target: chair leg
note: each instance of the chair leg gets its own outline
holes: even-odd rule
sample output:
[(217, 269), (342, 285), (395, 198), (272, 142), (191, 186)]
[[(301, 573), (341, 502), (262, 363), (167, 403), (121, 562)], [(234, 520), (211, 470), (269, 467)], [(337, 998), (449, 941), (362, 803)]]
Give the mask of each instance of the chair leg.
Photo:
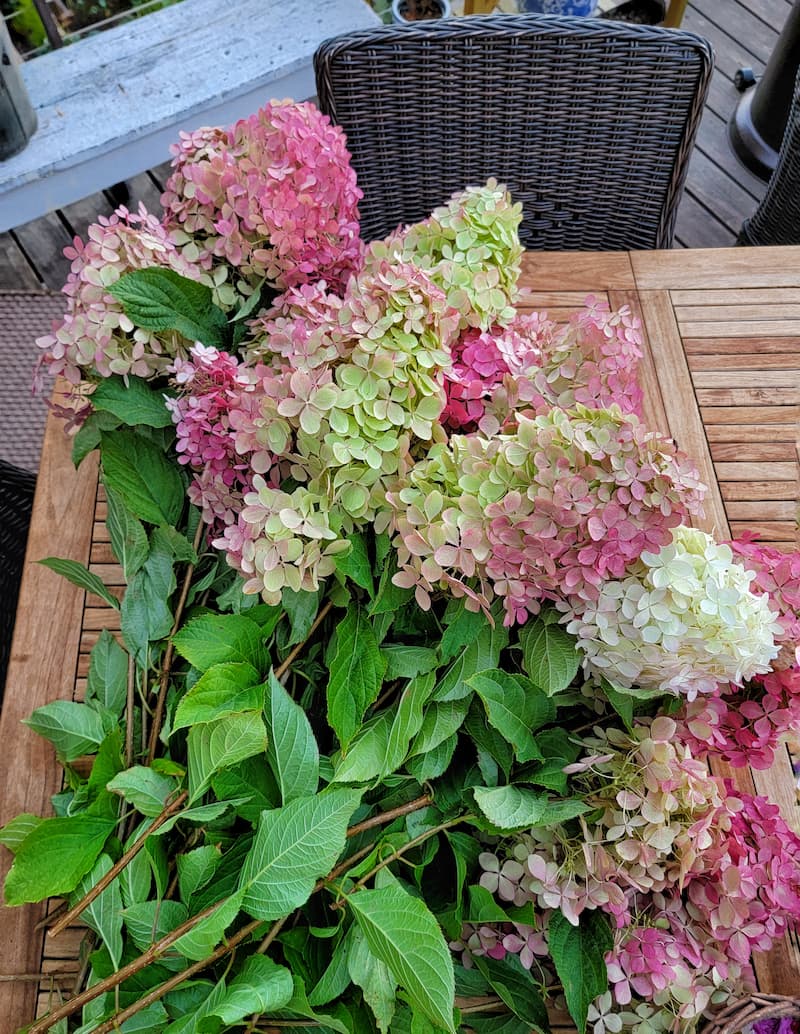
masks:
[(664, 27), (680, 27), (689, 0), (670, 0), (669, 8), (665, 19), (663, 23)]

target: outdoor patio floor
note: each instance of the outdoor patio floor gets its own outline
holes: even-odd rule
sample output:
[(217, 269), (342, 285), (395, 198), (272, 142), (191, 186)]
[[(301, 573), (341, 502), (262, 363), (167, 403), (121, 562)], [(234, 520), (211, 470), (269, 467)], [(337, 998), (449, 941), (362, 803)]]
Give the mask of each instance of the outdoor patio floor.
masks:
[[(791, 0), (691, 0), (683, 26), (710, 39), (716, 54), (716, 66), (708, 101), (691, 162), (686, 192), (678, 214), (675, 247), (715, 247), (732, 245), (744, 218), (753, 212), (766, 186), (737, 161), (727, 141), (727, 121), (739, 98), (732, 81), (738, 67), (750, 65), (758, 76), (769, 56), (778, 33), (791, 9)], [(70, 265), (61, 252), (75, 234), (82, 234), (90, 223), (112, 211), (116, 204), (108, 192), (92, 195), (75, 204), (0, 235), (0, 291), (59, 290)], [(160, 189), (168, 169), (167, 163), (128, 182), (131, 208), (143, 201), (149, 209), (158, 210)]]

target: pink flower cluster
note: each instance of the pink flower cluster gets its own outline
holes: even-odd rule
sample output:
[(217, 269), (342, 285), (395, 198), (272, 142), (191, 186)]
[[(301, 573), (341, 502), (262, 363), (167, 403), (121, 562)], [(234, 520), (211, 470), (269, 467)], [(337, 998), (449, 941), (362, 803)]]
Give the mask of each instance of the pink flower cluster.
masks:
[(787, 825), (772, 802), (736, 791), (729, 781), (715, 780), (676, 737), (676, 723), (663, 715), (627, 734), (612, 731), (587, 746), (602, 752), (570, 767), (576, 789), (592, 808), (591, 817), (568, 826), (538, 827), (508, 843), (503, 853), (480, 855), (481, 884), (503, 904), (534, 905), (533, 944), (517, 930), (491, 924), (466, 929), (456, 950), (500, 958), (510, 951), (527, 951), (522, 964), (529, 965), (546, 950), (547, 918), (556, 907), (574, 924), (587, 908), (607, 912), (615, 929), (614, 947), (607, 957), (610, 985), (618, 1008), (643, 999), (686, 1021), (700, 1015), (722, 990), (728, 994), (749, 983), (752, 952), (768, 950), (800, 917), (800, 839)]
[(361, 196), (350, 162), (343, 133), (310, 103), (271, 102), (254, 115), (227, 130), (203, 129), (182, 135), (163, 198), (165, 220), (189, 259), (209, 271), (217, 262), (224, 262), (250, 281), (266, 280), (282, 289), (323, 278), (331, 287), (341, 289), (362, 258), (357, 206)]
[(166, 268), (193, 280), (201, 279), (201, 271), (181, 254), (160, 221), (141, 206), (137, 214), (122, 207), (109, 217), (102, 217), (88, 229), (86, 243), (77, 236), (64, 253), (72, 262), (63, 292), (67, 298), (67, 311), (62, 321), (54, 322), (51, 334), (39, 338), (36, 343), (45, 350), (44, 360), (51, 373), (64, 376), (73, 386), (89, 375), (109, 377), (115, 374), (147, 378), (166, 373), (176, 355), (184, 355), (189, 344), (175, 332), (154, 332), (134, 327), (121, 304), (107, 290), (127, 272), (155, 267)]
[(573, 315), (569, 322), (561, 327), (540, 313), (518, 314), (506, 324), (484, 331), (474, 328), (465, 331), (453, 347), (453, 367), (446, 379), (448, 406), (443, 417), (451, 430), (466, 432), (478, 430), (489, 436), (510, 425), (517, 410), (529, 416), (556, 407), (568, 410), (579, 403), (593, 409), (617, 405), (623, 412), (641, 415), (642, 392), (637, 375), (641, 341), (639, 323), (627, 307), (612, 313), (607, 304), (589, 296), (585, 309)]
[[(542, 599), (575, 601), (593, 599), (606, 579), (617, 577), (646, 550), (656, 550), (670, 540), (670, 530), (700, 508), (703, 490), (694, 469), (666, 438), (647, 432), (633, 415), (623, 415), (619, 409), (589, 409), (578, 404), (572, 411), (553, 408), (531, 419), (518, 414), (516, 433), (485, 438), (481, 435), (453, 436), (446, 446), (435, 446), (386, 497), (394, 512), (399, 571), (395, 583), (415, 588), (418, 604), (428, 608), (431, 594), (438, 586), (468, 597), (474, 607), (496, 596), (503, 597), (507, 623), (523, 622), (529, 614), (537, 614)], [(478, 591), (466, 584), (477, 578)]]

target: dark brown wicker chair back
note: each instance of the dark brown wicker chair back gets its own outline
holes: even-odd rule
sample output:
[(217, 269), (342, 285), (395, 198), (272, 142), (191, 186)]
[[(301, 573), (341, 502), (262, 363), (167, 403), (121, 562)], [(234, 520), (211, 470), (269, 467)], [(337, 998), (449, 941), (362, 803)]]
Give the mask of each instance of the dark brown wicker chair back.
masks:
[(766, 194), (753, 215), (744, 222), (739, 238), (739, 243), (750, 245), (800, 245), (800, 73), (795, 85), (792, 104), (776, 166), (770, 179)]
[(25, 551), (36, 479), (33, 474), (0, 460), (0, 702), (2, 698), (16, 613), (17, 600), (24, 562)]
[(600, 20), (530, 15), (458, 18), (356, 31), (322, 43), (314, 58), (320, 108), (344, 129), (364, 198), (361, 207), (363, 237), (368, 240), (383, 236), (402, 223), (420, 220), (454, 192), (494, 177), (507, 185), (523, 207), (522, 240), (526, 247), (547, 250), (608, 250), (669, 247), (689, 157), (711, 74), (713, 55), (708, 42), (690, 33)]

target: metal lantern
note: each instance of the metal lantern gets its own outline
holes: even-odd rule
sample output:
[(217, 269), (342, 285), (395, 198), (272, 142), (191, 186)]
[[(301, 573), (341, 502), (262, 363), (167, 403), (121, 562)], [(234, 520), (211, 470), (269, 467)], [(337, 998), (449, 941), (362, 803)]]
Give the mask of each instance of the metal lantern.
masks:
[(10, 157), (23, 149), (37, 128), (37, 119), (18, 67), (18, 57), (12, 43), (4, 21), (0, 16), (0, 161)]

